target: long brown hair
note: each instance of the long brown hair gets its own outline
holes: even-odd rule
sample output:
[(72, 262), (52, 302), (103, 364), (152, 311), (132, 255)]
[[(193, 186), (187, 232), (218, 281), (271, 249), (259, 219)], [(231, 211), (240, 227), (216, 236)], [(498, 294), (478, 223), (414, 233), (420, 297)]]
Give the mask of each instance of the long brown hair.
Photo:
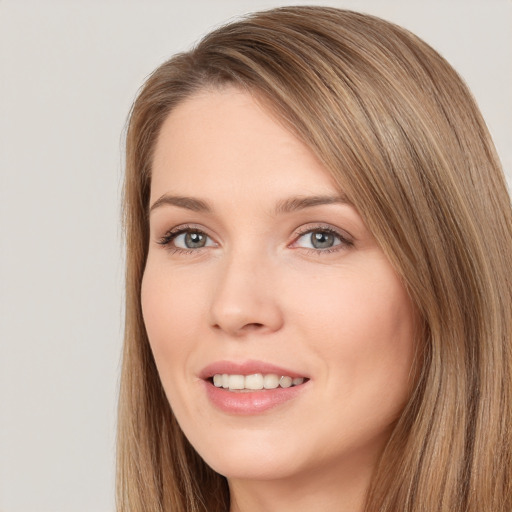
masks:
[(118, 426), (118, 511), (224, 512), (230, 507), (226, 480), (209, 468), (191, 447), (176, 422), (160, 383), (143, 324), (140, 302), (140, 288), (148, 247), (148, 207), (153, 150), (162, 123), (176, 105), (200, 89), (231, 84), (257, 94), (280, 120), (312, 149), (357, 209), (406, 285), (422, 320), (421, 369), (416, 386), (377, 466), (367, 497), (366, 512), (510, 512), (512, 508), (512, 276), (512, 214), (504, 177), (489, 134), (469, 91), (451, 66), (429, 46), (407, 31), (375, 17), (332, 8), (286, 7), (251, 15), (211, 32), (191, 51), (176, 56), (158, 68), (146, 82), (133, 107), (128, 128), (124, 206), (127, 252), (125, 339)]

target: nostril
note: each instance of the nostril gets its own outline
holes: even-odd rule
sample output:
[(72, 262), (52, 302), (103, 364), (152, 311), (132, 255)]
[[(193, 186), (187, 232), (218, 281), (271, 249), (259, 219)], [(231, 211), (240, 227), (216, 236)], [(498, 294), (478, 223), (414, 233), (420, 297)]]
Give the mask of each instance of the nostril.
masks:
[[(240, 330), (242, 331), (245, 330), (253, 330), (260, 329), (264, 327), (264, 323), (250, 323), (243, 325)], [(216, 323), (213, 327), (216, 329), (222, 329), (221, 325), (217, 324)]]

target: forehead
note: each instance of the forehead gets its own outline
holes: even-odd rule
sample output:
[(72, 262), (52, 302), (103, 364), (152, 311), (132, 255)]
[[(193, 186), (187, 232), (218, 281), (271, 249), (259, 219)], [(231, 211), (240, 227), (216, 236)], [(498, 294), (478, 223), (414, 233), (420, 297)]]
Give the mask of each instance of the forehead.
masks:
[(253, 94), (231, 87), (201, 91), (179, 104), (169, 115), (163, 124), (156, 145), (152, 169), (152, 201), (164, 193), (177, 193), (187, 195), (217, 194), (222, 192), (236, 196), (241, 194), (253, 195), (258, 192), (268, 197), (274, 189), (282, 194), (284, 188), (291, 194), (332, 194), (337, 189), (331, 176), (313, 152), (289, 130)]

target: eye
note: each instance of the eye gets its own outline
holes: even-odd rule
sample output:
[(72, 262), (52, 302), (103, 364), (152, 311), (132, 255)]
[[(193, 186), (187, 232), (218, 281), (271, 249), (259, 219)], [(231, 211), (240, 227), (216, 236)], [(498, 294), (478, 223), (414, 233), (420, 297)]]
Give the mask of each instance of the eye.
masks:
[(174, 245), (179, 248), (188, 249), (195, 249), (207, 246), (208, 241), (208, 237), (204, 233), (197, 231), (188, 231), (178, 235), (174, 239)]
[(320, 251), (325, 251), (341, 249), (344, 245), (346, 247), (352, 245), (350, 241), (340, 233), (331, 228), (323, 227), (312, 229), (303, 232), (296, 240), (293, 244), (294, 247), (298, 247)]
[(315, 230), (307, 233), (303, 235), (297, 240), (296, 245), (302, 247), (318, 249), (329, 249), (341, 243), (340, 239), (336, 235), (331, 232), (324, 230)]
[(200, 230), (193, 228), (182, 227), (174, 230), (172, 230), (159, 240), (159, 244), (169, 246), (177, 250), (181, 250), (188, 251), (216, 245), (215, 243), (207, 234)]

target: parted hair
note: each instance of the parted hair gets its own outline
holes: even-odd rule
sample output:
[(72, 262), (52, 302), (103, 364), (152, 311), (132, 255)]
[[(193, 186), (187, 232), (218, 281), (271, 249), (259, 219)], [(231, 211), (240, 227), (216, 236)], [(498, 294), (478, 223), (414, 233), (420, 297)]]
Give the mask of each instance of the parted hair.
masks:
[(126, 286), (126, 320), (118, 422), (117, 505), (119, 512), (227, 512), (230, 503), (226, 479), (208, 467), (188, 442), (175, 419), (160, 382), (146, 334), (141, 311), (140, 290), (149, 243), (148, 212), (153, 151), (162, 123), (177, 104), (200, 90), (234, 85), (259, 97), (266, 107), (313, 151), (361, 215), (403, 281), (421, 320), (416, 384), (374, 472), (365, 505), (365, 512), (510, 512), (512, 508), (512, 212), (503, 172), (487, 129), (469, 90), (451, 66), (433, 49), (411, 33), (382, 19), (349, 11), (319, 7), (284, 7), (245, 16), (206, 35), (191, 51), (174, 56), (149, 75), (132, 108), (127, 130), (124, 214), (127, 257)]

